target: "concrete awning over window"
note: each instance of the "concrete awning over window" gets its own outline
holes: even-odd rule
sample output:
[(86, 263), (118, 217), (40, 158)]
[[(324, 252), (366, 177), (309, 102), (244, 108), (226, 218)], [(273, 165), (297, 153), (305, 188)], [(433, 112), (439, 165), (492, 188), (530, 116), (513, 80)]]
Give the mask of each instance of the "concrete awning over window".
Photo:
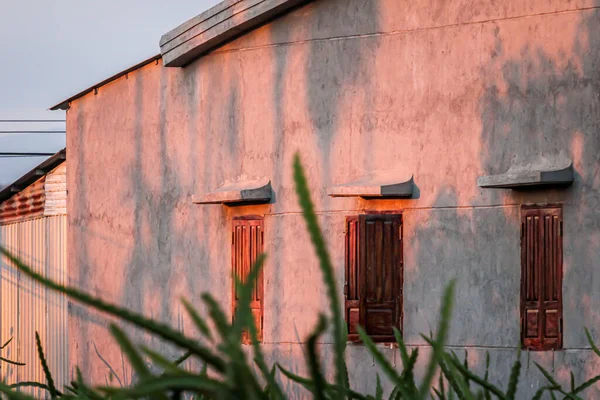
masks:
[(375, 198), (408, 198), (412, 197), (414, 188), (413, 175), (401, 175), (385, 174), (388, 176), (381, 175), (373, 175), (351, 182), (334, 186), (328, 189), (329, 196), (334, 197), (352, 197)]
[(573, 164), (571, 159), (562, 152), (556, 156), (551, 157), (547, 156), (540, 156), (530, 162), (511, 166), (507, 172), (503, 174), (479, 177), (478, 181), (478, 186), (484, 188), (517, 188), (539, 186), (565, 186), (571, 184), (574, 178)]
[(251, 203), (263, 203), (271, 201), (272, 195), (271, 182), (267, 177), (256, 180), (238, 181), (234, 183), (228, 183), (217, 189), (209, 193), (193, 195), (192, 198), (193, 202), (199, 204), (228, 204)]

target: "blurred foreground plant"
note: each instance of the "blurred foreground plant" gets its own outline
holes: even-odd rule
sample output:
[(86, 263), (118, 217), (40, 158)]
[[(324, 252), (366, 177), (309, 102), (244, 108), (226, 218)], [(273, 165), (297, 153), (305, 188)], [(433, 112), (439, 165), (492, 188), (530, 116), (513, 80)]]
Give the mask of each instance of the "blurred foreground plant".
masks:
[[(349, 383), (345, 352), (347, 337), (346, 326), (339, 301), (334, 270), (314, 209), (300, 159), (296, 155), (294, 163), (294, 178), (298, 197), (312, 242), (318, 258), (329, 301), (329, 315), (320, 314), (317, 325), (307, 340), (306, 362), (310, 376), (300, 377), (278, 364), (268, 367), (259, 342), (250, 307), (251, 294), (254, 280), (264, 263), (264, 255), (258, 258), (245, 282), (235, 281), (241, 297), (231, 324), (217, 300), (205, 292), (201, 298), (208, 311), (208, 317), (203, 317), (191, 303), (182, 298), (184, 308), (202, 336), (202, 341), (189, 337), (168, 325), (145, 317), (131, 310), (104, 301), (73, 287), (63, 286), (38, 274), (5, 249), (0, 248), (0, 252), (12, 262), (17, 269), (31, 278), (85, 305), (118, 318), (181, 349), (183, 355), (173, 362), (153, 349), (136, 345), (119, 326), (110, 323), (110, 332), (139, 377), (138, 382), (130, 387), (90, 386), (77, 368), (76, 379), (61, 392), (56, 388), (37, 334), (37, 348), (47, 383), (24, 382), (13, 385), (0, 384), (0, 391), (8, 398), (31, 399), (17, 389), (29, 386), (45, 389), (51, 398), (73, 399), (134, 398), (167, 399), (193, 398), (202, 399), (285, 399), (286, 395), (278, 379), (278, 372), (310, 391), (315, 399), (382, 399), (383, 391), (379, 375), (376, 381), (376, 391), (373, 395), (354, 392)], [(447, 352), (444, 347), (450, 325), (455, 284), (451, 281), (444, 292), (436, 336), (423, 336), (432, 349), (422, 380), (418, 383), (414, 372), (418, 357), (418, 349), (408, 350), (398, 330), (394, 332), (403, 367), (400, 373), (391, 365), (363, 329), (359, 328), (361, 340), (394, 387), (389, 396), (390, 400), (458, 399), (473, 400), (497, 398), (503, 400), (515, 400), (521, 368), (519, 350), (505, 390), (489, 382), (489, 356), (487, 357), (485, 374), (482, 378), (470, 370), (466, 360), (462, 361), (452, 352)], [(566, 399), (580, 399), (579, 394), (600, 380), (600, 375), (576, 386), (572, 375), (570, 390), (564, 390), (542, 366), (537, 366), (550, 383), (538, 390), (533, 399), (540, 399), (547, 391), (553, 399), (557, 394)], [(335, 380), (329, 383), (324, 373), (317, 347), (319, 339), (331, 325), (334, 341)], [(183, 368), (180, 363), (191, 357), (205, 366), (201, 372), (195, 373)], [(242, 343), (242, 333), (249, 331), (252, 343), (252, 361)], [(600, 357), (600, 351), (593, 343), (590, 334), (586, 331), (592, 349)], [(149, 368), (144, 359), (149, 359), (155, 368)], [(432, 387), (437, 373), (439, 381), (437, 387)]]

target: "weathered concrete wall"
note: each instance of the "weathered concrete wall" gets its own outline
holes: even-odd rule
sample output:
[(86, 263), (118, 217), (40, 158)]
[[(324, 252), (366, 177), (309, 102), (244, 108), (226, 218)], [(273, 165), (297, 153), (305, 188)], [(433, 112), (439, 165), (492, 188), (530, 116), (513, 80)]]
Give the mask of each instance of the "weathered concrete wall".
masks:
[[(150, 64), (72, 103), (68, 113), (69, 263), (71, 282), (102, 296), (177, 325), (187, 332), (193, 329), (177, 301), (181, 295), (198, 302), (200, 292), (210, 290), (230, 310), (230, 225), (234, 215), (265, 214), (265, 248), (269, 256), (265, 269), (265, 349), (271, 357), (302, 373), (304, 361), (302, 343), (316, 320), (316, 311), (325, 309), (325, 292), (294, 193), (291, 169), (293, 153), (301, 151), (316, 206), (331, 249), (341, 287), (343, 280), (343, 217), (367, 210), (402, 210), (404, 217), (404, 335), (410, 346), (420, 346), (424, 360), (428, 350), (418, 333), (434, 329), (442, 288), (453, 277), (458, 278), (457, 306), (448, 345), (459, 351), (468, 347), (471, 364), (481, 368), (489, 350), (495, 379), (506, 380), (519, 339), (520, 205), (527, 203), (564, 203), (564, 351), (526, 354), (526, 380), (520, 387), (520, 398), (545, 382), (533, 365), (534, 360), (553, 370), (559, 380), (567, 382), (570, 367), (579, 379), (600, 372), (600, 365), (588, 348), (583, 329), (586, 325), (600, 339), (600, 219), (598, 215), (600, 179), (600, 5), (595, 0), (477, 1), (319, 0), (247, 35), (179, 70)], [(524, 191), (478, 189), (477, 177), (506, 171), (512, 160), (523, 160), (541, 152), (551, 154), (564, 149), (573, 159), (577, 178), (569, 189)], [(106, 329), (106, 318), (88, 314), (73, 305), (69, 336), (73, 346), (70, 361), (103, 383), (110, 363), (124, 383), (132, 379)], [(414, 199), (375, 201), (326, 197), (326, 188), (392, 166), (414, 173), (417, 193)], [(234, 207), (192, 204), (191, 194), (211, 190), (239, 176), (271, 178), (277, 199), (270, 205)], [(376, 369), (363, 346), (350, 346), (348, 353), (355, 388), (374, 390)], [(330, 338), (321, 346), (327, 360), (331, 358)], [(307, 394), (302, 389), (289, 387), (299, 397)], [(391, 360), (399, 359), (394, 350), (386, 349)], [(137, 340), (158, 344), (138, 334)]]

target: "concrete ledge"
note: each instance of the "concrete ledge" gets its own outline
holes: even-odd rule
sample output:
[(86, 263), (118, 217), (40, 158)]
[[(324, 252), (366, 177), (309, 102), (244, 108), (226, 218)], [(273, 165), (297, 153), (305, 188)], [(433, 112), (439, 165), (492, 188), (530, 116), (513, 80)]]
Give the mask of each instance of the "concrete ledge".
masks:
[(229, 41), (238, 36), (255, 28), (295, 7), (307, 3), (313, 0), (226, 0), (160, 37), (160, 45), (164, 66), (169, 67), (183, 67), (203, 54)]
[(482, 188), (516, 188), (542, 186), (563, 186), (570, 185), (574, 180), (573, 164), (571, 159), (562, 152), (554, 157), (540, 156), (536, 159), (526, 164), (511, 166), (507, 172), (503, 174), (479, 177), (478, 181), (478, 186)]
[(377, 176), (370, 176), (348, 183), (335, 186), (328, 189), (329, 196), (334, 197), (352, 197), (375, 198), (408, 198), (412, 197), (414, 189), (413, 175), (408, 176), (396, 176), (395, 179), (391, 177)]
[(262, 203), (271, 201), (272, 197), (271, 181), (267, 178), (262, 179), (251, 181), (241, 181), (226, 184), (213, 192), (200, 195), (192, 195), (192, 201), (197, 204), (225, 204), (248, 203)]

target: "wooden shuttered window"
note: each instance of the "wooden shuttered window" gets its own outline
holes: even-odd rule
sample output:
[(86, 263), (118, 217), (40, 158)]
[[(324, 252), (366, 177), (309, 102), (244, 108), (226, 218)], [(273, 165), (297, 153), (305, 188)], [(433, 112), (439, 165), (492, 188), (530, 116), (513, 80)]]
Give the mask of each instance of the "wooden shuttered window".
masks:
[(402, 287), (403, 283), (402, 262), (402, 220), (400, 214), (368, 214), (358, 216), (348, 217), (346, 223), (346, 264), (344, 292), (345, 296), (345, 315), (350, 341), (359, 341), (356, 325), (361, 325), (375, 342), (387, 342), (394, 341), (393, 327), (402, 330)]
[[(232, 268), (233, 276), (245, 282), (250, 270), (257, 258), (263, 251), (263, 220), (259, 217), (253, 218), (237, 219), (233, 220), (232, 235)], [(263, 325), (263, 272), (261, 271), (256, 280), (250, 304), (254, 319), (259, 341), (262, 341)], [(233, 313), (234, 315), (239, 299), (235, 284), (235, 279), (232, 283)], [(244, 332), (242, 339), (244, 343), (250, 343), (251, 339), (248, 332)]]
[(545, 208), (522, 208), (521, 244), (521, 335), (523, 348), (533, 350), (540, 350), (561, 349), (563, 341), (562, 313), (562, 210), (559, 206)]

